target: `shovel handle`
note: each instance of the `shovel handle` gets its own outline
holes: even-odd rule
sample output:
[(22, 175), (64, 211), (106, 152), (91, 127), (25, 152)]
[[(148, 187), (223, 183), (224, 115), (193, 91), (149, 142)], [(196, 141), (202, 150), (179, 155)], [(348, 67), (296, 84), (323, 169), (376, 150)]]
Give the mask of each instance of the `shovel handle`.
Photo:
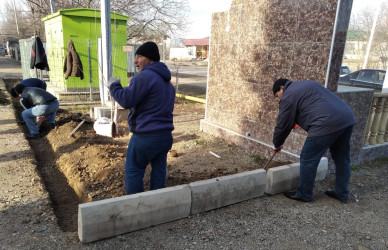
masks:
[(273, 155), (271, 157), (264, 167), (264, 170), (267, 171), (269, 164), (272, 160), (276, 154), (277, 152), (278, 151), (274, 151)]

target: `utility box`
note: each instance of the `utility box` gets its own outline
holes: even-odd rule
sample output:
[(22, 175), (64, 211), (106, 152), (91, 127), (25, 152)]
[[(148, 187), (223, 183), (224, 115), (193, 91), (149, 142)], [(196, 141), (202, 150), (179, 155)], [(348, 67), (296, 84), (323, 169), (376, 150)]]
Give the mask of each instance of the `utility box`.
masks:
[[(100, 52), (98, 43), (101, 37), (101, 15), (100, 10), (83, 8), (76, 9), (64, 9), (43, 18), (45, 24), (46, 50), (50, 72), (50, 82), (64, 91), (73, 92), (80, 92), (99, 91), (99, 76), (102, 71), (98, 63), (99, 54)], [(120, 77), (122, 83), (127, 83), (127, 53), (122, 48), (126, 46), (127, 36), (127, 21), (130, 17), (116, 13), (111, 12), (111, 36), (113, 76)], [(80, 77), (70, 76), (65, 79), (64, 69), (69, 40), (71, 40), (82, 64), (83, 79)]]

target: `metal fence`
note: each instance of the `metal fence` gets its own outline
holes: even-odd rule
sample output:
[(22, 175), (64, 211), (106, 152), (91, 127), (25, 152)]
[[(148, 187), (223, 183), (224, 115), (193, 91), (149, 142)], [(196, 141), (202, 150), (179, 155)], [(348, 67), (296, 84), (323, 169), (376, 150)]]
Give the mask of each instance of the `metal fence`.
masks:
[[(34, 42), (34, 37), (27, 39), (19, 40), (21, 63), (23, 75), (23, 79), (32, 78), (38, 78), (44, 80), (48, 86), (48, 90), (56, 96), (61, 104), (90, 104), (109, 99), (109, 94), (107, 88), (103, 87), (102, 82), (108, 79), (102, 79), (102, 69), (98, 62), (101, 60), (101, 51), (98, 40), (80, 39), (71, 39), (80, 58), (82, 65), (83, 78), (79, 77), (71, 76), (65, 79), (64, 72), (65, 59), (67, 51), (67, 46), (63, 42), (51, 43), (43, 43), (47, 57), (50, 70), (49, 71), (30, 69), (31, 53), (31, 49)], [(134, 63), (135, 53), (140, 45), (130, 44), (120, 44), (113, 41), (112, 48), (112, 56), (113, 76), (120, 77), (123, 87), (129, 84), (129, 79), (137, 73), (136, 67)], [(165, 63), (165, 45), (158, 48), (162, 55), (162, 59)]]
[[(32, 46), (34, 41), (34, 38), (28, 38), (30, 39), (25, 39), (19, 40), (20, 56), (20, 60), (22, 68), (23, 78), (23, 79), (32, 78), (38, 78), (48, 82), (49, 78), (48, 71), (40, 70), (30, 69), (31, 51)], [(44, 43), (43, 45), (46, 50), (46, 47)]]
[[(24, 39), (19, 41), (21, 54), (21, 62), (23, 73), (23, 79), (32, 77), (36, 77), (46, 81), (48, 85), (48, 90), (56, 95), (58, 99), (61, 103), (75, 103), (100, 102), (102, 91), (106, 97), (108, 89), (100, 88), (102, 82), (107, 80), (102, 78), (102, 71), (99, 63), (101, 51), (97, 41), (92, 41), (84, 39), (72, 39), (74, 46), (82, 64), (82, 76), (70, 76), (65, 80), (64, 71), (65, 61), (67, 50), (65, 45), (60, 43), (52, 44), (44, 44), (45, 50), (47, 55), (50, 71), (45, 71), (30, 69), (31, 49), (34, 39)], [(122, 49), (132, 45), (120, 44), (116, 43), (112, 45), (112, 65), (113, 76), (120, 77), (124, 86), (128, 83), (128, 72), (135, 71), (134, 67), (129, 68), (128, 65), (133, 65), (134, 53), (128, 53)], [(129, 60), (133, 63), (128, 64)], [(134, 46), (133, 51), (136, 51)]]

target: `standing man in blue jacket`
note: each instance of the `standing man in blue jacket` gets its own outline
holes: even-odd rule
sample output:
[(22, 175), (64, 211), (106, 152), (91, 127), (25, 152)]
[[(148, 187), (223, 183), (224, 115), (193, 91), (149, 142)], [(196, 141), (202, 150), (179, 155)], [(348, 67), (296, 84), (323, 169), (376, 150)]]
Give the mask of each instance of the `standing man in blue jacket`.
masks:
[(129, 86), (123, 87), (118, 79), (110, 79), (107, 85), (114, 100), (122, 107), (131, 110), (128, 119), (129, 130), (132, 134), (128, 147), (127, 152), (125, 168), (126, 172), (125, 176), (126, 190), (127, 195), (145, 191), (143, 181), (145, 170), (148, 164), (151, 163), (150, 190), (155, 190), (165, 187), (167, 162), (167, 155), (172, 146), (173, 141), (172, 132), (174, 128), (173, 123), (173, 112), (175, 100), (175, 90), (171, 82), (171, 73), (165, 64), (161, 62), (158, 47), (154, 42), (146, 42), (137, 49), (134, 62), (138, 72), (132, 79)]
[(273, 137), (274, 151), (281, 151), (283, 144), (293, 128), (297, 124), (308, 133), (300, 155), (300, 180), (296, 191), (289, 191), (284, 193), (285, 196), (291, 199), (307, 202), (313, 201), (313, 189), (318, 165), (322, 156), (329, 149), (335, 164), (336, 176), (334, 190), (327, 190), (325, 194), (342, 202), (347, 202), (349, 198), (348, 184), (350, 179), (350, 141), (355, 121), (353, 113), (349, 106), (335, 94), (325, 88), (321, 83), (310, 80), (295, 82), (282, 78), (275, 81), (273, 87), (273, 93), (279, 100), (279, 113), (274, 131)]

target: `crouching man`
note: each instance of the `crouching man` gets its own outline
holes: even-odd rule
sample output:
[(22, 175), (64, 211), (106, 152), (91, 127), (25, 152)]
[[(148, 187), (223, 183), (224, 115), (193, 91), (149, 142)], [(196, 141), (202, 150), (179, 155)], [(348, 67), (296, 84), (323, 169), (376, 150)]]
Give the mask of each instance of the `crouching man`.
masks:
[(35, 123), (36, 117), (45, 116), (49, 122), (51, 129), (55, 127), (55, 122), (56, 114), (59, 108), (59, 103), (56, 97), (44, 90), (40, 88), (32, 87), (26, 87), (22, 84), (18, 84), (15, 88), (15, 93), (17, 94), (21, 104), (25, 109), (22, 113), (22, 117), (25, 123), (28, 128), (30, 134), (26, 137), (29, 139), (40, 139), (41, 137), (38, 126)]

